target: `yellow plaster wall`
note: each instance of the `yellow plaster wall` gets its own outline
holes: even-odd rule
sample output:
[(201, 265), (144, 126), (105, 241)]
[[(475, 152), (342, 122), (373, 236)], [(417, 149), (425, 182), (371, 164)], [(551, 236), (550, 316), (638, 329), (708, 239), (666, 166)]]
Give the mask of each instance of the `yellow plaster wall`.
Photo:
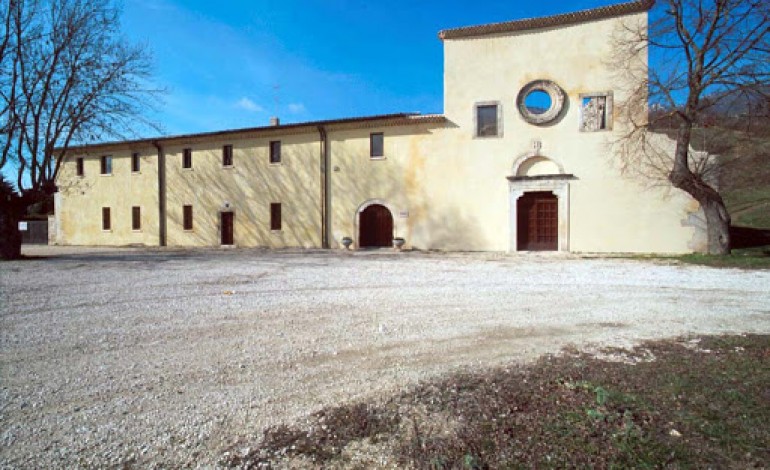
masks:
[[(153, 147), (112, 149), (99, 153), (98, 149), (80, 154), (74, 153), (63, 162), (57, 180), (57, 185), (61, 194), (61, 204), (57, 218), (61, 237), (56, 243), (72, 245), (104, 245), (113, 246), (140, 245), (157, 246), (159, 242), (158, 223), (158, 202), (157, 153)], [(104, 155), (112, 155), (112, 175), (100, 175), (100, 158)], [(141, 230), (132, 230), (132, 206), (141, 207)], [(111, 207), (111, 231), (102, 230), (102, 207)], [(140, 154), (140, 171), (136, 173), (131, 172), (131, 155), (134, 151)], [(76, 176), (76, 157), (84, 157), (84, 177)]]
[[(540, 154), (559, 162), (567, 174), (574, 174), (577, 179), (570, 182), (570, 251), (619, 251), (686, 252), (693, 234), (693, 227), (683, 227), (681, 223), (693, 209), (690, 198), (682, 193), (647, 188), (632, 177), (622, 176), (619, 171), (619, 157), (609, 145), (621, 136), (622, 125), (617, 104), (624, 99), (626, 84), (621, 82), (612, 64), (613, 52), (611, 39), (624, 24), (645, 24), (646, 13), (564, 27), (463, 39), (445, 40), (445, 114), (450, 123), (434, 154), (443, 156), (430, 161), (425, 190), (439, 199), (446, 210), (458, 216), (457, 236), (462, 243), (440, 242), (436, 248), (456, 249), (507, 250), (509, 245), (509, 213), (508, 182), (505, 177), (511, 175), (513, 162), (533, 150), (533, 141), (541, 142)], [(530, 82), (539, 79), (553, 80), (567, 95), (564, 116), (553, 125), (537, 126), (525, 122), (518, 112), (516, 101), (519, 90)], [(590, 133), (579, 132), (580, 93), (613, 92), (615, 104), (614, 130)], [(496, 101), (502, 106), (502, 138), (474, 138), (474, 103)], [(475, 234), (464, 235), (466, 227)]]
[[(332, 126), (327, 130), (330, 156), (330, 245), (334, 248), (345, 235), (358, 241), (358, 211), (369, 202), (388, 206), (394, 218), (394, 235), (406, 238), (408, 248), (455, 250), (508, 251), (511, 239), (511, 200), (508, 176), (514, 176), (514, 163), (534, 152), (533, 142), (540, 142), (539, 154), (553, 161), (521, 168), (529, 176), (560, 168), (576, 177), (569, 182), (569, 251), (582, 252), (691, 252), (694, 229), (681, 224), (698, 206), (680, 190), (656, 188), (620, 173), (620, 157), (609, 144), (620, 137), (623, 126), (617, 104), (624, 99), (624, 88), (612, 66), (612, 37), (625, 22), (645, 23), (645, 13), (566, 27), (445, 41), (445, 113), (448, 123), (374, 127)], [(279, 128), (249, 136), (204, 136), (164, 144), (167, 194), (167, 240), (169, 246), (218, 246), (220, 242), (219, 211), (234, 211), (236, 246), (321, 247), (321, 163), (319, 133), (289, 134)], [(100, 177), (98, 153), (86, 159), (86, 178), (74, 177), (74, 160), (66, 162), (60, 179), (72, 183), (63, 191), (61, 220), (64, 243), (110, 245), (137, 243), (157, 244), (158, 202), (154, 149), (144, 149), (141, 175), (130, 175), (130, 151), (113, 152), (113, 177)], [(517, 111), (516, 98), (522, 87), (535, 79), (553, 80), (568, 94), (563, 117), (551, 126), (536, 126), (526, 123)], [(579, 94), (611, 91), (616, 102), (613, 131), (585, 133), (579, 131)], [(474, 103), (496, 101), (502, 106), (502, 138), (474, 138)], [(369, 158), (369, 135), (374, 131), (384, 133), (384, 159)], [(283, 230), (274, 233), (269, 228), (270, 202), (281, 202)], [(143, 232), (130, 232), (130, 206), (142, 204)], [(101, 209), (104, 205), (113, 207), (113, 232), (101, 232)], [(269, 164), (269, 141), (282, 140), (282, 164)], [(182, 230), (182, 206), (193, 205), (194, 230)], [(222, 145), (233, 144), (234, 167), (222, 168)], [(193, 169), (182, 169), (182, 149), (193, 148)]]
[[(357, 247), (359, 235), (357, 223), (358, 213), (366, 204), (375, 203), (384, 205), (390, 209), (394, 220), (394, 237), (406, 238), (408, 246), (418, 246), (418, 234), (421, 226), (430, 222), (430, 215), (427, 211), (433, 200), (425, 191), (425, 169), (428, 160), (437, 157), (432, 152), (435, 146), (433, 134), (437, 131), (435, 125), (418, 125), (329, 131), (331, 207), (331, 227), (330, 246), (339, 248), (341, 239), (346, 236), (352, 237)], [(383, 133), (384, 157), (370, 158), (370, 133)]]
[[(222, 139), (201, 139), (197, 142), (182, 142), (165, 146), (167, 187), (167, 230), (169, 246), (218, 246), (220, 242), (220, 211), (234, 211), (234, 242), (236, 246), (295, 247), (321, 247), (319, 138), (317, 132), (299, 135), (279, 135), (228, 140)], [(282, 231), (270, 231), (270, 203), (282, 203)], [(270, 140), (280, 140), (282, 144), (282, 163), (269, 164), (269, 144)], [(183, 205), (193, 205), (193, 231), (183, 230)], [(233, 144), (233, 167), (222, 167), (222, 145)], [(184, 148), (191, 148), (193, 153), (192, 169), (182, 169), (182, 153)]]

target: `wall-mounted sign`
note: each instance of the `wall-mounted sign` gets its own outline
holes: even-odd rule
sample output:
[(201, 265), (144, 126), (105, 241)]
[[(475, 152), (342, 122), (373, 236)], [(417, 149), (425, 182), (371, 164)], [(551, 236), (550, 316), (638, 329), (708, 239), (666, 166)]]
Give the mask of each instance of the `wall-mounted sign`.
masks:
[(20, 221), (18, 224), (18, 230), (21, 231), (27, 231), (28, 229), (28, 223), (25, 221)]
[(403, 210), (399, 212), (399, 217), (402, 218), (408, 218), (409, 216), (409, 211), (407, 210)]

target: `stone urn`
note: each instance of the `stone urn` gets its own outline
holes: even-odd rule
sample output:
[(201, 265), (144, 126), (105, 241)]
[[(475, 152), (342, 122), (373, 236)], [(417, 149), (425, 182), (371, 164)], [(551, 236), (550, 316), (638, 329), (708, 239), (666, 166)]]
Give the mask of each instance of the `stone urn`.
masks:
[(404, 245), (405, 243), (405, 239), (400, 237), (397, 237), (393, 239), (393, 247), (398, 250), (400, 251)]
[(341, 243), (347, 251), (349, 249), (353, 242), (352, 238), (346, 236), (341, 239)]

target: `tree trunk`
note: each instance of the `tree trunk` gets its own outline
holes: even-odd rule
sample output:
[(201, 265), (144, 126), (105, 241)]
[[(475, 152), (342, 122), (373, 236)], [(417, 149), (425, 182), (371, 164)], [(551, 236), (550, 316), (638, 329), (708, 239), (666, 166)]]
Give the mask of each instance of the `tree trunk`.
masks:
[(731, 249), (730, 228), (731, 220), (721, 196), (718, 200), (712, 199), (699, 201), (706, 217), (708, 248), (708, 253), (715, 255), (725, 255), (730, 254)]
[(18, 223), (21, 214), (17, 204), (4, 201), (0, 201), (0, 260), (9, 260), (21, 258), (21, 234), (18, 229)]
[[(669, 175), (669, 179), (673, 186), (686, 192), (699, 202), (705, 214), (707, 229), (707, 249), (709, 254), (718, 255), (725, 255), (730, 254), (731, 244), (729, 231), (731, 220), (721, 195), (698, 174), (693, 173), (689, 167), (689, 155), (692, 127), (692, 119), (682, 121), (678, 130), (673, 166), (672, 170)], [(696, 104), (688, 102), (688, 110), (694, 108)]]

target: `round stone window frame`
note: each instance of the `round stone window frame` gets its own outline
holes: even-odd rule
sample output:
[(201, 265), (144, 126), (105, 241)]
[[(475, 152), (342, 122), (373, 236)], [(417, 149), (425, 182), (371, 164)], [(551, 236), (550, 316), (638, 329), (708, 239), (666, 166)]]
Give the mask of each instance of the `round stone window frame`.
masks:
[[(522, 117), (527, 122), (534, 125), (544, 125), (551, 124), (559, 118), (564, 108), (566, 96), (563, 90), (553, 81), (541, 79), (530, 82), (521, 89), (517, 97), (517, 106)], [(543, 113), (537, 114), (530, 111), (526, 105), (526, 99), (531, 92), (540, 91), (547, 93), (551, 101), (550, 107)]]

